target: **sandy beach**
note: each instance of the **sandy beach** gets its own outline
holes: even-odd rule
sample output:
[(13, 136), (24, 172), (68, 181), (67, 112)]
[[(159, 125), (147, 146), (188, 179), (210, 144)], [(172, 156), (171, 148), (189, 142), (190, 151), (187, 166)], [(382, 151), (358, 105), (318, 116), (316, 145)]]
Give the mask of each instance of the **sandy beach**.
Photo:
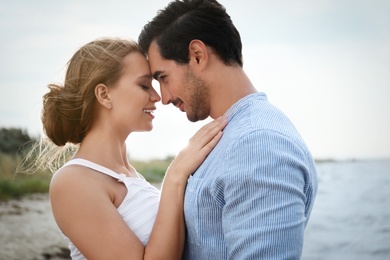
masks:
[(0, 202), (0, 260), (15, 260), (70, 259), (66, 241), (62, 237), (58, 229), (51, 213), (51, 209), (49, 201), (48, 194), (37, 194), (18, 200), (11, 200), (7, 202)]

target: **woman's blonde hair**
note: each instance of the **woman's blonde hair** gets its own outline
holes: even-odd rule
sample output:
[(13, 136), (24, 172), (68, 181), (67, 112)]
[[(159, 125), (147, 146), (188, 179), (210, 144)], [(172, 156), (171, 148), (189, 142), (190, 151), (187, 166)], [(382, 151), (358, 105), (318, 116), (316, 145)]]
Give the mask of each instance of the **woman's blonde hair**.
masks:
[(44, 132), (47, 137), (43, 136), (29, 155), (39, 156), (35, 161), (34, 166), (38, 168), (48, 168), (42, 166), (48, 166), (52, 170), (58, 167), (73, 154), (91, 127), (96, 109), (95, 87), (101, 83), (109, 86), (116, 82), (120, 77), (123, 69), (123, 59), (129, 54), (135, 52), (141, 53), (137, 43), (127, 40), (115, 38), (101, 38), (88, 43), (83, 46), (75, 53), (67, 64), (67, 69), (63, 85), (61, 84), (48, 84), (49, 92), (43, 96), (43, 107), (41, 117)]
[(96, 100), (94, 92), (97, 85), (102, 83), (109, 86), (118, 80), (122, 71), (122, 62), (125, 56), (133, 52), (140, 52), (137, 43), (126, 40), (105, 38), (93, 41), (83, 46), (73, 55), (68, 64), (64, 85), (52, 84), (49, 85), (49, 92), (43, 96), (43, 107), (41, 119), (45, 133), (55, 145), (62, 146), (69, 142), (75, 144), (80, 143), (90, 128), (94, 117), (95, 105)]

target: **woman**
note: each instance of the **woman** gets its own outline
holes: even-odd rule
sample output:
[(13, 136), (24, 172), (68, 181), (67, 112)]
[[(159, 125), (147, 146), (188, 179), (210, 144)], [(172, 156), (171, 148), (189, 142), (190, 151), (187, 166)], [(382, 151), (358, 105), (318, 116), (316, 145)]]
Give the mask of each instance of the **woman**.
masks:
[(125, 141), (130, 133), (136, 131), (148, 131), (152, 129), (153, 112), (156, 108), (155, 103), (160, 101), (160, 97), (151, 85), (152, 79), (148, 62), (134, 42), (118, 39), (98, 39), (85, 45), (76, 52), (68, 64), (64, 85), (49, 84), (50, 91), (43, 97), (42, 123), (47, 137), (55, 144), (61, 147), (70, 143), (77, 144), (78, 148), (72, 159), (55, 173), (50, 184), (50, 196), (53, 214), (58, 225), (62, 232), (69, 240), (72, 259), (177, 259), (181, 257), (185, 232), (183, 217), (183, 199), (186, 182), (188, 178), (206, 157), (221, 137), (223, 128), (228, 123), (224, 117), (207, 124), (191, 138), (187, 147), (179, 153), (166, 172), (161, 193), (147, 182), (127, 161)]

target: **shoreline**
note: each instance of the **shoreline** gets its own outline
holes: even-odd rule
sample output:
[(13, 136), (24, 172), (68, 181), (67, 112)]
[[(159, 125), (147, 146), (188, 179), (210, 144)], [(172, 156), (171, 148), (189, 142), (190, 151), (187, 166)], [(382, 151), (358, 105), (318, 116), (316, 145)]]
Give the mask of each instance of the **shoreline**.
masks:
[(55, 260), (70, 259), (67, 241), (62, 236), (56, 224), (51, 212), (51, 208), (48, 194), (34, 194), (15, 200), (11, 200), (4, 202), (0, 202), (0, 228), (1, 232), (0, 241), (0, 259), (18, 259), (33, 260), (48, 259)]

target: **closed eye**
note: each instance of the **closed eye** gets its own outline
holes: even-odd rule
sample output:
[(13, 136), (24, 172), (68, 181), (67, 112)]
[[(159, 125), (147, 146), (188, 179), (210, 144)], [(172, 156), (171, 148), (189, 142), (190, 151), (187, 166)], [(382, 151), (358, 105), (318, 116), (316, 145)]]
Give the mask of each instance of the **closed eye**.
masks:
[(151, 87), (147, 85), (142, 85), (141, 83), (140, 87), (145, 90), (149, 90)]

